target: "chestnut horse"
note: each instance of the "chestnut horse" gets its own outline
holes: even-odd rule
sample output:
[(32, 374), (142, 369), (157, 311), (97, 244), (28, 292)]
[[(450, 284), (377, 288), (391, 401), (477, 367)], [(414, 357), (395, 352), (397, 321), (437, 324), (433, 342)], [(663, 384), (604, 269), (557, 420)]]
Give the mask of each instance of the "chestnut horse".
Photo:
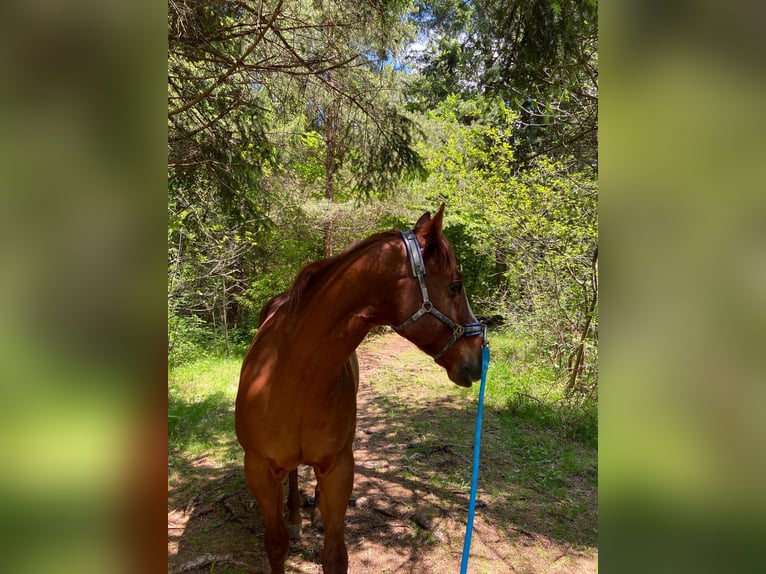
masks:
[[(265, 527), (264, 544), (273, 574), (282, 574), (289, 545), (289, 532), (283, 517), (283, 480), (300, 464), (312, 465), (321, 494), (319, 504), (324, 526), (324, 538), (321, 560), (324, 574), (347, 573), (348, 557), (344, 539), (344, 517), (353, 486), (354, 462), (352, 448), (356, 422), (356, 397), (358, 377), (354, 351), (373, 326), (389, 325), (436, 360), (455, 384), (468, 387), (481, 376), (481, 349), (487, 329), (476, 321), (467, 299), (453, 251), (442, 231), (443, 205), (434, 217), (424, 212), (411, 232), (392, 231), (376, 234), (336, 256), (310, 264), (299, 273), (290, 291), (276, 298), (262, 313), (263, 323), (246, 354), (241, 371), (235, 416), (237, 437), (245, 452), (244, 462), (247, 485), (259, 503)], [(288, 517), (292, 525), (300, 524), (300, 515)]]
[[(287, 499), (288, 519), (288, 528), (290, 539), (301, 539), (301, 519), (300, 514), (301, 500), (298, 482), (298, 473), (297, 468), (288, 473), (288, 495)], [(359, 369), (356, 351), (354, 351), (340, 372), (334, 384), (342, 388), (351, 385), (358, 391), (359, 377)], [(289, 299), (289, 292), (283, 292), (269, 300), (260, 311), (259, 327), (283, 304)], [(323, 528), (319, 507), (319, 485), (315, 488), (314, 503), (312, 510), (311, 521), (315, 527)]]

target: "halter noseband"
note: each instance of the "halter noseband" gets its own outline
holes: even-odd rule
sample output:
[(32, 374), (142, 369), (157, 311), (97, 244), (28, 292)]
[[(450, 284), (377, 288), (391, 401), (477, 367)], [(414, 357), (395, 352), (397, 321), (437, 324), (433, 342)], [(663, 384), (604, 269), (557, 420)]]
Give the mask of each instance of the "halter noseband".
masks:
[[(408, 327), (427, 313), (432, 314), (448, 326), (452, 331), (452, 336), (446, 344), (433, 358), (437, 361), (461, 336), (475, 336), (482, 335), (484, 342), (487, 342), (487, 326), (477, 321), (471, 322), (461, 326), (435, 308), (429, 297), (425, 281), (426, 269), (421, 250), (415, 234), (413, 230), (400, 233), (404, 241), (412, 271), (413, 277), (417, 278), (421, 291), (423, 302), (420, 308), (408, 319), (402, 323), (393, 327), (396, 331), (400, 331)], [(469, 312), (473, 315), (469, 304)]]

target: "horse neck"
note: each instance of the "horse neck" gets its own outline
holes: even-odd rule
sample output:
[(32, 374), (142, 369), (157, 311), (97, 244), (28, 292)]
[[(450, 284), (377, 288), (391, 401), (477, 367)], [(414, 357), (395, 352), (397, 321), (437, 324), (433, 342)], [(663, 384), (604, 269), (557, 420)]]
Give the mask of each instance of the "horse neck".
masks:
[(324, 364), (334, 356), (337, 362), (344, 362), (374, 326), (393, 323), (391, 303), (399, 273), (398, 266), (402, 264), (401, 252), (393, 241), (381, 241), (381, 243), (368, 246), (348, 260), (335, 261), (335, 268), (322, 283), (305, 298), (306, 304), (294, 314), (290, 330), (295, 336), (296, 342), (314, 350), (314, 356), (322, 357)]

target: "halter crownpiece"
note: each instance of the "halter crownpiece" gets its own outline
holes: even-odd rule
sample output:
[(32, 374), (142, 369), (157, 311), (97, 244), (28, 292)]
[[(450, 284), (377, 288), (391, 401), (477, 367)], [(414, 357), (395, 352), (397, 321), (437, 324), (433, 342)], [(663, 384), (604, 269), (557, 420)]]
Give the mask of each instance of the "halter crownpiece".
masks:
[(476, 320), (474, 315), (468, 304), (470, 314), (474, 321), (463, 325), (457, 323), (435, 308), (430, 300), (425, 280), (426, 270), (421, 250), (414, 230), (400, 232), (406, 248), (413, 276), (418, 279), (423, 301), (421, 306), (414, 314), (401, 324), (393, 327), (397, 331), (403, 330), (428, 313), (432, 314), (448, 326), (452, 331), (452, 336), (446, 344), (433, 358), (437, 361), (461, 336), (475, 336), (482, 335), (484, 344), (487, 345), (487, 326)]

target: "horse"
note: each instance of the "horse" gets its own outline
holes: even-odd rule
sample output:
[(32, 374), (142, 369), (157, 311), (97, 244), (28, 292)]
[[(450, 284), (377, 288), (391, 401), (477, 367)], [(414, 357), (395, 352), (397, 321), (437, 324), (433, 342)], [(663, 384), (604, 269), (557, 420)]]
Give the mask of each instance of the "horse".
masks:
[[(301, 537), (301, 519), (300, 515), (301, 499), (298, 482), (298, 473), (297, 468), (290, 471), (288, 475), (288, 491), (287, 502), (289, 539), (298, 541)], [(346, 387), (353, 384), (356, 394), (359, 384), (359, 371), (358, 358), (354, 350), (341, 371), (333, 385), (340, 387)], [(286, 291), (271, 298), (261, 309), (258, 328), (261, 328), (264, 322), (283, 304), (288, 300), (290, 294)], [(323, 529), (319, 507), (320, 491), (317, 483), (314, 494), (314, 503), (311, 516), (311, 523), (319, 529)]]
[[(354, 481), (353, 442), (356, 424), (356, 399), (358, 376), (353, 376), (352, 355), (367, 333), (375, 326), (387, 325), (435, 359), (454, 384), (468, 388), (481, 376), (481, 348), (486, 342), (486, 327), (477, 321), (469, 305), (453, 250), (442, 231), (444, 204), (433, 217), (426, 211), (409, 232), (391, 231), (375, 234), (338, 255), (309, 264), (300, 271), (291, 288), (262, 314), (263, 322), (243, 359), (235, 408), (235, 432), (244, 452), (244, 468), (247, 485), (260, 507), (265, 531), (264, 544), (272, 574), (284, 574), (290, 535), (283, 516), (283, 480), (302, 463), (313, 467), (321, 493), (319, 505), (325, 531), (320, 559), (324, 574), (345, 574), (348, 570), (348, 556), (344, 538), (344, 520)], [(287, 517), (294, 526), (296, 517)]]

